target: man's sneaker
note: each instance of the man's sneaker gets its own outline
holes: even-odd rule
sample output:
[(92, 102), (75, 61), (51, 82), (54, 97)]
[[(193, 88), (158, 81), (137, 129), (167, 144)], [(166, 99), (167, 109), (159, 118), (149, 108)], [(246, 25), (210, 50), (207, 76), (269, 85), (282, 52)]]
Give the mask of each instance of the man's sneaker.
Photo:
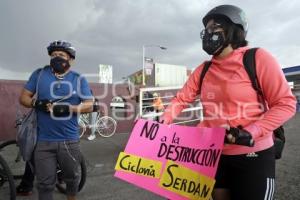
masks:
[(90, 141), (95, 139), (96, 137), (96, 135), (95, 134), (91, 134), (90, 137), (89, 135), (87, 139), (90, 140)]
[(16, 189), (16, 191), (17, 195), (22, 196), (27, 196), (32, 195), (33, 191), (32, 193), (32, 188), (28, 188), (24, 187), (21, 185), (19, 185)]

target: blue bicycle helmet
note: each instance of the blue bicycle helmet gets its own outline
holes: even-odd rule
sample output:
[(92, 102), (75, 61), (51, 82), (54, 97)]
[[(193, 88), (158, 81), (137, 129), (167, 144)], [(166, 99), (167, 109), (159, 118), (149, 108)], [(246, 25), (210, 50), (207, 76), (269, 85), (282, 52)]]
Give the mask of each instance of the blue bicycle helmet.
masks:
[(61, 40), (56, 40), (52, 42), (51, 42), (47, 48), (49, 56), (50, 55), (51, 55), (53, 51), (63, 51), (69, 54), (71, 58), (75, 59), (76, 54), (76, 50), (75, 49), (72, 45), (71, 43)]

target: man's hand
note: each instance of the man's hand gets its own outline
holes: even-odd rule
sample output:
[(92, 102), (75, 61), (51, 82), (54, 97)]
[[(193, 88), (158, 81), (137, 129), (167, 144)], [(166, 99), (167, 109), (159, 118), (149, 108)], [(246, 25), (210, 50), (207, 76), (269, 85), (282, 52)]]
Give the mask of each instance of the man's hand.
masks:
[(171, 120), (166, 118), (162, 115), (161, 115), (157, 121), (162, 124), (164, 124), (168, 125), (172, 124), (172, 121)]
[(252, 147), (254, 146), (254, 141), (251, 134), (246, 130), (245, 130), (240, 126), (237, 127), (239, 128), (232, 127), (231, 126), (229, 130), (226, 130), (225, 144), (226, 143), (241, 145)]
[(157, 121), (159, 123), (164, 124), (164, 119), (160, 119), (159, 117), (154, 120)]
[(51, 104), (50, 100), (46, 99), (37, 100), (33, 99), (32, 102), (32, 107), (37, 109), (41, 111), (48, 112), (49, 112), (49, 105), (51, 105)]

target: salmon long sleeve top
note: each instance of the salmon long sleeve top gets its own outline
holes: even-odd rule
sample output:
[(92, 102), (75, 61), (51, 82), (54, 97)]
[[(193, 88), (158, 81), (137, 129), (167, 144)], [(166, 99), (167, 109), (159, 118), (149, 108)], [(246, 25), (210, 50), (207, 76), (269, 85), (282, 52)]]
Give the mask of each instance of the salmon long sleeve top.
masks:
[(295, 114), (296, 108), (296, 100), (292, 93), (290, 88), (281, 68), (273, 56), (265, 50), (260, 48), (256, 53), (256, 67), (257, 79), (262, 89), (268, 109), (265, 113), (258, 99), (258, 95), (252, 86), (251, 82), (243, 64), (243, 56), (248, 47), (242, 47), (234, 50), (231, 54), (224, 58), (220, 59), (212, 58), (212, 63), (204, 78), (200, 96), (199, 91), (200, 77), (204, 64), (202, 64), (195, 69), (183, 87), (172, 100), (170, 105), (166, 109), (163, 115), (166, 124), (170, 124), (188, 104), (194, 102), (195, 99), (200, 97), (203, 108), (203, 113), (204, 119), (197, 125), (200, 127), (221, 127), (224, 125), (228, 125), (232, 127), (243, 126), (245, 130), (249, 131), (255, 141), (254, 147), (250, 147), (231, 144), (224, 144), (223, 154), (230, 155), (235, 155), (249, 153), (263, 150), (273, 146), (272, 132)]

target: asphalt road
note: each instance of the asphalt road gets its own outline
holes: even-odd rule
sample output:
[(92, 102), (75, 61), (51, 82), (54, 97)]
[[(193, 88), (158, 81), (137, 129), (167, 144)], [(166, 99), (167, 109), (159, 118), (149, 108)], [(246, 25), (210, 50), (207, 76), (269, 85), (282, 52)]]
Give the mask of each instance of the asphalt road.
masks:
[[(82, 139), (81, 144), (82, 150), (87, 161), (88, 169), (88, 174), (87, 181), (84, 188), (78, 195), (77, 199), (88, 200), (142, 200), (157, 200), (164, 199), (154, 194), (127, 183), (114, 177), (114, 168), (119, 152), (124, 150), (125, 144), (130, 134), (119, 134), (109, 138), (104, 138), (98, 137), (93, 141), (89, 141)], [(277, 161), (276, 172), (277, 173), (275, 199), (278, 200), (300, 200), (300, 117), (300, 113), (299, 113), (285, 125), (287, 140), (283, 157), (281, 160)], [(35, 190), (33, 196), (23, 197), (19, 197), (16, 199), (27, 200), (37, 199), (37, 191)], [(56, 190), (54, 194), (54, 200), (60, 200), (67, 198)]]

